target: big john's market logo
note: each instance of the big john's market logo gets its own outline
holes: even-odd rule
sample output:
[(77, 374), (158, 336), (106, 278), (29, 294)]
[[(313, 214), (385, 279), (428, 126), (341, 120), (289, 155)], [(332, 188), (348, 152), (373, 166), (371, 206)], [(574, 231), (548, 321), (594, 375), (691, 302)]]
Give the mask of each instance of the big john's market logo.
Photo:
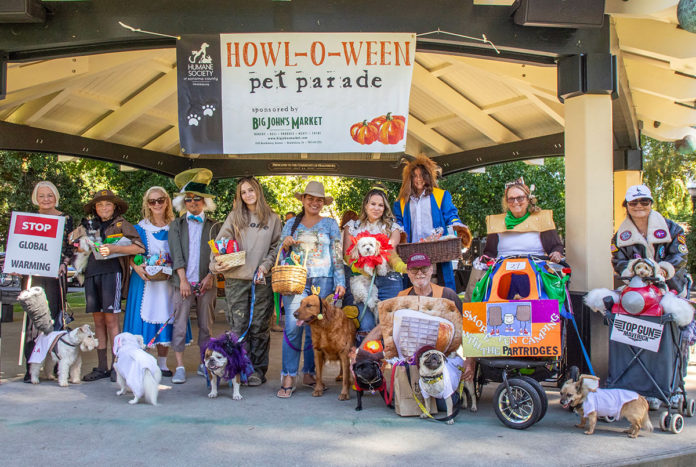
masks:
[(190, 55), (188, 58), (187, 75), (189, 80), (202, 80), (204, 81), (213, 79), (214, 68), (213, 59), (208, 55), (207, 50), (210, 46), (207, 42), (202, 42), (198, 50), (192, 50)]

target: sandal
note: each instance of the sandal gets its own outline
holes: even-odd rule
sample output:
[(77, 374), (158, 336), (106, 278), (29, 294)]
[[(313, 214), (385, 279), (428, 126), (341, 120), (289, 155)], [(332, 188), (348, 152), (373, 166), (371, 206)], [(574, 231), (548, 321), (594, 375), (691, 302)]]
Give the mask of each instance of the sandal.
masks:
[(290, 398), (296, 389), (295, 382), (295, 378), (291, 376), (291, 386), (283, 386), (283, 378), (281, 378), (281, 386), (276, 395), (279, 398)]
[(92, 372), (87, 374), (82, 377), (82, 381), (89, 382), (95, 381), (101, 379), (110, 377), (110, 371), (95, 367)]
[(316, 383), (316, 379), (314, 375), (308, 374), (304, 374), (302, 384), (307, 387), (314, 388), (314, 387)]

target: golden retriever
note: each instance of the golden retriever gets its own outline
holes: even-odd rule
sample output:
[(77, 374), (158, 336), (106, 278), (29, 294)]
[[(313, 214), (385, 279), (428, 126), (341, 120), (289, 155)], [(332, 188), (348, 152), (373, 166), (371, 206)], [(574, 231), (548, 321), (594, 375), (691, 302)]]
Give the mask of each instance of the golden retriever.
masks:
[(355, 339), (356, 329), (354, 322), (346, 316), (342, 309), (334, 306), (327, 301), (316, 295), (310, 295), (303, 299), (294, 316), (298, 321), (298, 326), (306, 323), (310, 325), (316, 369), (316, 382), (313, 393), (314, 397), (322, 396), (325, 388), (322, 377), (324, 363), (328, 360), (340, 361), (342, 374), (342, 390), (338, 397), (339, 400), (349, 400), (349, 390), (351, 383), (349, 356)]

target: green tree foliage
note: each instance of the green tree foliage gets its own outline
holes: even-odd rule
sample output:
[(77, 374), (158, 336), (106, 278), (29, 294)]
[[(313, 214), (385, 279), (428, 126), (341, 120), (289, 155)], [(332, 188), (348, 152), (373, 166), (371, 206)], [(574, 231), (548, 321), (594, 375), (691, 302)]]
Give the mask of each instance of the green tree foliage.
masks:
[(654, 209), (666, 217), (676, 221), (685, 222), (691, 218), (692, 208), (687, 186), (687, 181), (696, 177), (696, 154), (681, 154), (676, 151), (674, 143), (670, 142), (663, 142), (643, 136), (642, 144), (644, 159), (643, 166), (644, 172), (643, 176), (644, 182), (651, 190), (654, 200)]
[(446, 177), (440, 184), (442, 188), (447, 189), (452, 194), (455, 206), (459, 209), (460, 218), (468, 225), (474, 236), (484, 236), (486, 232), (485, 218), (489, 215), (503, 212), (501, 202), (504, 191), (505, 183), (523, 177), (528, 186), (535, 185), (534, 193), (537, 197), (540, 208), (553, 210), (555, 223), (562, 236), (565, 229), (565, 193), (564, 189), (565, 177), (564, 162), (563, 158), (546, 158), (544, 165), (538, 166), (517, 162), (488, 166), (485, 173), (476, 173), (464, 172)]

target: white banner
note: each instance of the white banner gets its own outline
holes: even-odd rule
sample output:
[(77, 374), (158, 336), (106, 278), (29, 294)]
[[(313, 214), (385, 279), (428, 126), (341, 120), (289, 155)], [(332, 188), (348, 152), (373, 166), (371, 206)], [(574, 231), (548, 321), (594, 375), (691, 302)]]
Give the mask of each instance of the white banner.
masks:
[(610, 339), (614, 341), (623, 343), (645, 349), (654, 352), (658, 351), (663, 331), (663, 325), (640, 319), (631, 316), (616, 314), (615, 316)]
[(3, 270), (4, 273), (17, 273), (25, 275), (33, 275), (49, 277), (58, 277), (58, 271), (60, 263), (65, 220), (64, 216), (56, 216), (18, 212), (12, 212), (10, 227)]
[(401, 152), (405, 150), (411, 81), (415, 55), (415, 33), (261, 33), (257, 34), (228, 34), (183, 37), (178, 46), (179, 86), (179, 121), (183, 152), (192, 153), (222, 152), (226, 154), (340, 152)]

